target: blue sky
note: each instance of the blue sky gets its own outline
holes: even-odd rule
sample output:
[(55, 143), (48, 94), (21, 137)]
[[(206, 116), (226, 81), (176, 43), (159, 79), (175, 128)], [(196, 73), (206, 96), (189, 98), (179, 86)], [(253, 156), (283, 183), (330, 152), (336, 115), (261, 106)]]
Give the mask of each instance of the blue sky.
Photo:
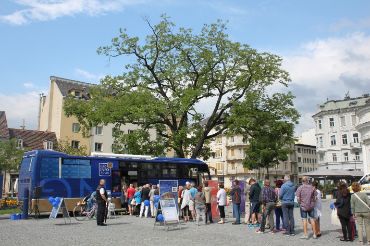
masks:
[(166, 13), (178, 25), (192, 28), (196, 31), (200, 29), (204, 23), (214, 22), (218, 19), (228, 20), (229, 34), (233, 40), (248, 44), (261, 51), (268, 51), (281, 55), (284, 59), (284, 67), (291, 73), (292, 81), (291, 90), (297, 95), (296, 104), (302, 115), (301, 123), (296, 130), (300, 132), (313, 126), (311, 116), (316, 110), (318, 104), (324, 102), (326, 98), (337, 99), (342, 98), (347, 90), (353, 96), (358, 96), (370, 91), (370, 1), (349, 1), (345, 0), (319, 1), (268, 0), (254, 1), (220, 1), (130, 0), (4, 0), (0, 2), (0, 32), (1, 36), (0, 55), (0, 110), (6, 110), (10, 126), (18, 127), (24, 118), (28, 128), (37, 128), (37, 115), (38, 93), (48, 91), (50, 75), (96, 83), (105, 74), (119, 74), (127, 60), (119, 58), (108, 61), (106, 57), (97, 55), (96, 50), (99, 46), (108, 44), (121, 27), (127, 28), (129, 33), (142, 37), (149, 31), (142, 18), (147, 17), (155, 24), (161, 14)]

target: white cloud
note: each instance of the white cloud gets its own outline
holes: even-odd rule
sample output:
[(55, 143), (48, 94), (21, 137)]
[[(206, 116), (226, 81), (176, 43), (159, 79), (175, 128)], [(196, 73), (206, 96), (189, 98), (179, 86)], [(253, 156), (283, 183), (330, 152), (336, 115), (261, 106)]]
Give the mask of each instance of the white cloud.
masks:
[(317, 110), (317, 105), (326, 101), (326, 99), (342, 99), (348, 90), (352, 97), (359, 96), (370, 91), (370, 36), (362, 33), (353, 33), (344, 37), (322, 39), (307, 43), (301, 46), (300, 49), (293, 50), (291, 54), (284, 57), (284, 67), (291, 75), (292, 81), (291, 88), (297, 97), (295, 102), (302, 115), (301, 122), (298, 131), (313, 127), (313, 121), (311, 117)]
[(76, 68), (75, 71), (76, 75), (82, 77), (82, 79), (90, 80), (88, 81), (90, 82), (98, 82), (105, 76), (102, 74), (95, 74), (85, 70), (78, 68)]
[(44, 21), (53, 20), (60, 17), (67, 16), (72, 16), (78, 14), (85, 14), (93, 16), (110, 12), (119, 11), (125, 8), (126, 6), (143, 3), (146, 0), (14, 0), (16, 4), (23, 6), (23, 8), (12, 13), (0, 16), (0, 20), (16, 25), (21, 25), (36, 21)]
[(36, 88), (35, 87), (35, 85), (34, 84), (30, 82), (25, 82), (27, 83), (23, 83), (23, 86), (28, 89)]
[(0, 93), (0, 110), (5, 111), (7, 118), (9, 127), (18, 128), (21, 126), (23, 118), (25, 121), (26, 129), (37, 129), (37, 121), (39, 102), (39, 94), (34, 91), (30, 92), (14, 94), (4, 94)]

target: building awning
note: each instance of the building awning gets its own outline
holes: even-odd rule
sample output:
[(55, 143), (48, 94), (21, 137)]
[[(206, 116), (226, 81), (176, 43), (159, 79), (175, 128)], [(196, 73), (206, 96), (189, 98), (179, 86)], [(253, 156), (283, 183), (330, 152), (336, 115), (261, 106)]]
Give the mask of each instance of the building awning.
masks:
[(341, 170), (332, 170), (326, 169), (324, 170), (317, 170), (300, 174), (299, 175), (300, 177), (305, 176), (317, 178), (340, 178), (357, 177), (361, 177), (365, 174), (364, 173), (363, 171), (355, 170), (357, 171)]

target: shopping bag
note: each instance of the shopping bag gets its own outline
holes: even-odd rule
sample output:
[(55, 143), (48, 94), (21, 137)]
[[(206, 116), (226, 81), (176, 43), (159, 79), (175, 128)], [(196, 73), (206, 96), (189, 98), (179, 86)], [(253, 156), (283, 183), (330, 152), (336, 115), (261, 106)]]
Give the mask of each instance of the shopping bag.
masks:
[(332, 211), (331, 216), (331, 224), (334, 225), (341, 226), (341, 225), (340, 221), (338, 217), (336, 208), (335, 207)]

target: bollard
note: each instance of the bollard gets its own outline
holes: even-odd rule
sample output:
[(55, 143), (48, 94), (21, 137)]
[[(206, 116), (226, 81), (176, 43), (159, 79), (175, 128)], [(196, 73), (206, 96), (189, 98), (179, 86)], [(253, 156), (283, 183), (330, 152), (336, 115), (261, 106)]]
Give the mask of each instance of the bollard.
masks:
[(27, 219), (28, 217), (29, 201), (29, 191), (27, 188), (25, 191), (23, 202), (22, 217), (20, 218), (24, 219)]

